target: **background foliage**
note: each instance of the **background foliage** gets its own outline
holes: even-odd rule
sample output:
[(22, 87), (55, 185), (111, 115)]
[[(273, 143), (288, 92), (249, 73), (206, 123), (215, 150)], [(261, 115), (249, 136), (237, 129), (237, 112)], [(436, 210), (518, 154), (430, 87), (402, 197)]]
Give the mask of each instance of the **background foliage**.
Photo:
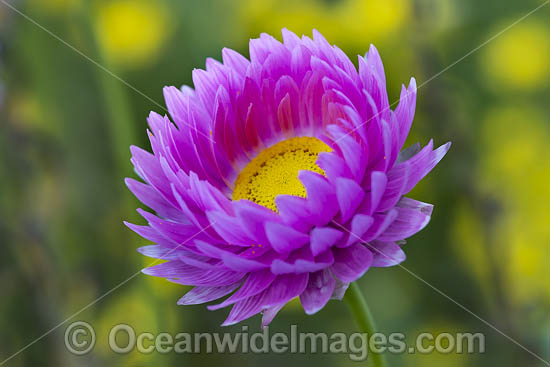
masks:
[[(282, 26), (308, 36), (315, 27), (354, 59), (374, 43), (385, 61), (390, 100), (397, 100), (401, 84), (414, 75), (420, 86), (416, 117), (409, 143), (425, 143), (433, 136), (438, 144), (451, 140), (454, 145), (445, 160), (415, 189), (413, 197), (436, 204), (431, 226), (408, 241), (406, 267), (546, 359), (550, 361), (550, 190), (549, 127), (550, 40), (550, 5), (546, 5), (445, 72), (439, 72), (520, 18), (544, 1), (493, 0), (489, 1), (459, 0), (217, 0), (190, 1), (162, 0), (11, 0), (11, 4), (45, 28), (40, 27), (0, 3), (0, 361), (4, 359), (144, 267), (148, 261), (134, 250), (146, 243), (121, 224), (123, 219), (140, 222), (133, 209), (139, 205), (123, 185), (123, 177), (132, 176), (128, 145), (148, 146), (145, 119), (151, 109), (163, 114), (162, 86), (191, 84), (191, 69), (203, 67), (207, 55), (220, 60), (220, 49), (226, 45), (247, 55), (247, 40), (265, 31), (279, 37)], [(10, 361), (9, 366), (76, 365), (160, 366), (206, 364), (279, 366), (286, 362), (323, 366), (345, 366), (355, 364), (342, 355), (139, 355), (118, 356), (107, 349), (107, 333), (112, 326), (125, 321), (140, 331), (217, 332), (226, 312), (207, 312), (202, 306), (181, 308), (175, 304), (185, 288), (140, 274), (77, 316), (95, 325), (99, 343), (91, 355), (75, 358), (64, 349), (62, 326)], [(372, 269), (360, 282), (382, 331), (401, 331), (413, 338), (418, 332), (485, 332), (487, 347), (484, 355), (389, 355), (391, 366), (538, 366), (543, 364), (400, 268)], [(307, 331), (354, 331), (354, 326), (343, 303), (333, 301), (321, 312), (308, 318), (296, 302), (286, 306), (271, 328), (285, 331), (292, 322)], [(254, 330), (260, 321), (253, 318), (249, 323)]]

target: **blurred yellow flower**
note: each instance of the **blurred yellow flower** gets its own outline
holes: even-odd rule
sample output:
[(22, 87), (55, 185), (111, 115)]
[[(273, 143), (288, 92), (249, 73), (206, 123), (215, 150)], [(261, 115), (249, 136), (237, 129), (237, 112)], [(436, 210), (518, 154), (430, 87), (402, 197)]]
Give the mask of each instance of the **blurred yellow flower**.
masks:
[(482, 283), (486, 281), (481, 262), (488, 261), (478, 247), (493, 248), (491, 255), (502, 280), (512, 305), (518, 308), (530, 308), (536, 305), (546, 307), (550, 307), (550, 271), (547, 264), (550, 253), (548, 245), (550, 241), (550, 216), (547, 205), (550, 201), (550, 191), (547, 186), (550, 181), (550, 168), (548, 130), (543, 114), (534, 107), (499, 107), (488, 113), (483, 125), (480, 144), (482, 148), (481, 159), (476, 175), (480, 194), (489, 196), (500, 203), (500, 211), (483, 233), (475, 224), (478, 219), (467, 217), (476, 214), (472, 209), (461, 210), (455, 229), (457, 241), (463, 247), (462, 255)]
[[(150, 332), (155, 334), (160, 331), (158, 321), (155, 314), (155, 306), (149, 303), (148, 299), (142, 290), (135, 288), (117, 292), (117, 297), (112, 298), (99, 317), (97, 321), (92, 325), (96, 326), (97, 340), (104, 341), (97, 344), (96, 349), (101, 355), (108, 356), (112, 356), (113, 352), (109, 347), (108, 341), (111, 330), (117, 325), (122, 324), (126, 324), (134, 328), (136, 335), (145, 332)], [(147, 355), (140, 353), (136, 350), (134, 350), (124, 356), (125, 363), (122, 365), (135, 365), (141, 363), (145, 360), (149, 359)], [(124, 345), (128, 342), (117, 338), (118, 343)], [(119, 337), (124, 337), (126, 332), (121, 332)]]
[(453, 243), (455, 252), (460, 259), (468, 264), (473, 276), (477, 279), (482, 290), (488, 299), (493, 296), (492, 291), (493, 285), (491, 282), (491, 269), (488, 265), (490, 262), (487, 246), (486, 237), (483, 226), (483, 219), (476, 210), (464, 201), (458, 205), (456, 216), (454, 221), (453, 234), (454, 239)]
[(111, 62), (122, 66), (139, 68), (156, 60), (169, 35), (171, 28), (167, 13), (162, 3), (148, 0), (118, 0), (104, 3), (98, 9), (96, 22), (97, 36), (105, 57)]
[(550, 241), (550, 217), (547, 206), (550, 201), (550, 191), (547, 186), (550, 181), (550, 168), (548, 130), (544, 115), (533, 107), (506, 107), (490, 112), (485, 123), (483, 137), (486, 148), (480, 171), (480, 181), (483, 182), (482, 190), (500, 199), (503, 210), (496, 223), (494, 236), (503, 252), (499, 258), (505, 271), (503, 276), (513, 302), (516, 306), (528, 306), (534, 303), (543, 303), (550, 307), (550, 271), (547, 264), (550, 253), (548, 245)]
[(523, 88), (527, 89), (547, 85), (550, 69), (550, 60), (548, 48), (550, 37), (547, 26), (534, 21), (519, 24), (508, 30), (488, 45), (484, 53), (482, 60), (483, 73), (487, 76), (492, 85), (496, 88), (502, 87)]
[(246, 0), (239, 2), (242, 22), (252, 33), (265, 32), (276, 35), (284, 26), (299, 34), (310, 34), (313, 28), (320, 30), (327, 39), (347, 47), (361, 43), (369, 43), (392, 37), (399, 30), (403, 27), (410, 14), (410, 4), (408, 0), (345, 0), (334, 2), (315, 0), (294, 1), (288, 0), (277, 1), (273, 0)]

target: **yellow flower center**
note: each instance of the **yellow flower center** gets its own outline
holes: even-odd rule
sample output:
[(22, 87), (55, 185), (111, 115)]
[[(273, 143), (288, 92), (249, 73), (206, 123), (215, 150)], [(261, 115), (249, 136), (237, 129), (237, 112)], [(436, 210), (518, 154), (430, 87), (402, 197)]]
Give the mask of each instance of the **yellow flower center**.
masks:
[(233, 194), (233, 200), (246, 199), (268, 208), (276, 212), (275, 197), (282, 194), (306, 197), (306, 190), (298, 178), (299, 170), (310, 170), (324, 175), (324, 171), (315, 164), (320, 152), (330, 152), (331, 148), (319, 139), (311, 137), (294, 137), (280, 142), (260, 152), (260, 154), (247, 164), (237, 177)]

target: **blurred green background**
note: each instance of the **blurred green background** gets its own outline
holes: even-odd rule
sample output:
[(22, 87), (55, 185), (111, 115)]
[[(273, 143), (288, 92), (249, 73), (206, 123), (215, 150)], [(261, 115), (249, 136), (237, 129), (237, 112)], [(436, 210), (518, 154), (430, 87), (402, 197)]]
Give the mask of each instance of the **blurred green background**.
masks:
[[(431, 225), (408, 241), (406, 267), (545, 359), (550, 361), (550, 119), (550, 3), (546, 5), (425, 85), (421, 84), (535, 8), (544, 1), (480, 0), (204, 0), (200, 1), (98, 0), (1, 0), (0, 11), (0, 362), (119, 284), (150, 262), (134, 250), (147, 243), (122, 225), (122, 219), (142, 223), (134, 210), (139, 205), (126, 189), (122, 178), (134, 175), (129, 161), (129, 144), (148, 147), (145, 119), (151, 109), (163, 114), (162, 86), (191, 84), (191, 69), (203, 67), (207, 55), (220, 60), (222, 46), (233, 48), (248, 56), (248, 39), (266, 31), (279, 38), (282, 26), (308, 36), (315, 27), (353, 59), (375, 43), (385, 63), (390, 101), (397, 100), (401, 84), (414, 75), (420, 86), (416, 116), (409, 142), (425, 143), (433, 136), (437, 144), (454, 141), (448, 156), (409, 196), (435, 204)], [(186, 288), (140, 274), (73, 318), (94, 324), (98, 340), (95, 350), (85, 357), (72, 356), (63, 345), (64, 324), (5, 364), (11, 366), (173, 366), (178, 365), (279, 366), (283, 363), (323, 366), (355, 366), (345, 355), (237, 355), (115, 354), (106, 347), (108, 330), (117, 323), (130, 323), (137, 331), (200, 332), (240, 331), (241, 327), (219, 328), (227, 311), (208, 312), (203, 306), (182, 307), (175, 304)], [(389, 355), (391, 366), (543, 366), (535, 358), (400, 268), (395, 268), (370, 270), (360, 283), (382, 332), (405, 332), (412, 341), (419, 332), (484, 332), (486, 337), (485, 354)], [(356, 329), (343, 302), (332, 302), (320, 313), (307, 317), (294, 301), (273, 322), (272, 331), (287, 330), (295, 322), (302, 331), (352, 332)], [(37, 25), (6, 6), (5, 1), (32, 19)], [(252, 331), (260, 326), (256, 317), (248, 323)], [(88, 57), (118, 77), (113, 77)]]

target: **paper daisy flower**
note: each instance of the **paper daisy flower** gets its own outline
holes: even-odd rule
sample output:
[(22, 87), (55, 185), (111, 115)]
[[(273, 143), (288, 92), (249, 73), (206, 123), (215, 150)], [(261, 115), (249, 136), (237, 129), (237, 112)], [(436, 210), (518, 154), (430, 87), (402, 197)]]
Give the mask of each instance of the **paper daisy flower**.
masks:
[(391, 111), (386, 90), (384, 69), (377, 50), (372, 45), (366, 56), (358, 58), (358, 70), (346, 55), (314, 30), (313, 39), (283, 30), (283, 43), (266, 34), (250, 41), (250, 60), (229, 49), (222, 50), (223, 64), (210, 58), (206, 62), (206, 70), (193, 70), (193, 87), (165, 87), (164, 94), (170, 117), (152, 113), (148, 120), (153, 154), (132, 146), (132, 163), (145, 184), (128, 178), (127, 185), (140, 201), (157, 213), (138, 210), (149, 224), (145, 226), (127, 224), (131, 229), (156, 244), (138, 249), (143, 255), (167, 261), (142, 270), (147, 274), (194, 287), (178, 301), (184, 305), (205, 303), (229, 296), (208, 308), (212, 310), (233, 306), (224, 325), (234, 324), (262, 312), (265, 326), (287, 302), (298, 296), (307, 315), (319, 311), (331, 298), (341, 299), (349, 283), (361, 277), (370, 268), (396, 265), (404, 260), (403, 240), (421, 230), (430, 220), (432, 205), (404, 197), (440, 160), (448, 150), (449, 143), (434, 150), (432, 140), (422, 149), (416, 145), (401, 151), (414, 117), (417, 86), (413, 78), (408, 88), (402, 88), (400, 103)]

